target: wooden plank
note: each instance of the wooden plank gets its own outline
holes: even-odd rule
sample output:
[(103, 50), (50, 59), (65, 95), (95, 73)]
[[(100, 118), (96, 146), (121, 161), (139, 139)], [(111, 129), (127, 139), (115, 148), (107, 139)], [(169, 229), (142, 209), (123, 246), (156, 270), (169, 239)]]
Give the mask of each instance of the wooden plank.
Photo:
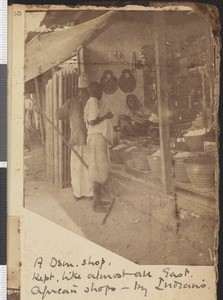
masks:
[[(77, 85), (78, 81), (77, 74), (76, 70), (71, 70), (69, 75), (70, 77), (70, 84), (69, 89), (70, 87), (70, 96), (73, 97), (77, 95)], [(70, 159), (71, 153), (70, 149), (67, 149), (68, 153), (67, 154), (67, 166), (68, 164), (67, 173), (67, 186), (69, 186), (71, 185), (71, 181), (70, 164)], [(68, 123), (67, 134), (68, 141), (70, 138), (70, 127)]]
[[(73, 90), (74, 96), (77, 96), (78, 94), (78, 74), (77, 70), (75, 70), (73, 71), (74, 81), (74, 85)], [(69, 172), (70, 179), (70, 183), (71, 181), (71, 174)]]
[[(54, 142), (54, 130), (52, 126), (50, 124), (49, 128), (48, 137), (47, 137), (49, 144), (48, 162), (49, 166), (49, 182), (53, 184), (54, 182)], [(49, 83), (49, 96), (48, 100), (49, 112), (48, 118), (53, 122), (54, 122), (53, 113), (53, 87), (52, 80), (49, 80), (48, 85)]]
[[(67, 154), (67, 158), (66, 179), (66, 187), (69, 187), (70, 185), (71, 178), (70, 173), (70, 151), (68, 147), (66, 147)], [(67, 83), (68, 99), (71, 98), (72, 93), (71, 88), (71, 71), (70, 69), (67, 75)], [(70, 123), (68, 119), (67, 121), (66, 138), (69, 143), (70, 137)]]
[[(213, 102), (214, 90), (213, 86), (214, 84), (213, 80), (214, 78), (214, 71), (213, 67), (214, 57), (214, 48), (211, 31), (210, 32), (210, 27), (207, 23), (205, 27), (205, 28), (207, 40), (208, 41), (207, 46), (207, 64), (205, 70), (207, 72), (205, 72), (208, 82), (209, 88), (210, 104), (210, 108), (208, 116), (208, 120), (212, 120), (212, 116), (214, 108), (214, 100)], [(210, 125), (209, 128), (211, 125), (210, 123)]]
[(74, 97), (74, 89), (75, 81), (74, 83), (75, 77), (74, 78), (74, 73), (72, 70), (71, 75), (71, 97)]
[(71, 167), (70, 169), (71, 159), (70, 161), (71, 157), (71, 153), (70, 149), (66, 148), (68, 149), (68, 157), (67, 172), (67, 187), (70, 187), (71, 185), (71, 171), (70, 173)]
[(67, 88), (68, 96), (67, 97), (68, 99), (71, 98), (71, 73), (69, 69), (67, 77)]
[[(59, 138), (59, 134), (54, 130), (53, 129), (54, 139), (53, 143), (54, 159), (54, 183), (58, 188), (59, 184), (59, 148), (58, 150), (59, 144), (58, 145)], [(56, 72), (53, 76), (53, 82), (52, 80), (53, 86), (53, 95), (52, 99), (53, 103), (53, 114), (54, 124), (58, 129), (58, 120), (56, 116), (56, 111), (58, 107), (58, 84), (57, 75)]]
[[(64, 151), (65, 149), (64, 142), (62, 142), (62, 146), (63, 158), (63, 166), (62, 164), (63, 170), (62, 175), (63, 187), (65, 187), (65, 178), (64, 180), (65, 174), (65, 151)], [(62, 99), (64, 105), (65, 99), (64, 101), (65, 97), (65, 86), (64, 88), (65, 80), (65, 73), (63, 70), (62, 75), (62, 94), (63, 92)], [(62, 126), (63, 124), (62, 128), (62, 132), (65, 138), (65, 121), (63, 121)]]
[[(48, 158), (49, 160), (49, 140), (48, 138), (49, 134), (49, 130), (50, 124), (47, 122), (46, 121), (45, 130), (46, 137), (45, 144), (45, 158), (46, 174), (46, 178), (48, 183), (50, 180), (50, 176), (49, 163)], [(47, 82), (46, 87), (46, 114), (48, 117), (49, 113), (49, 102), (50, 94), (49, 96), (50, 91), (49, 89), (49, 85)]]
[[(40, 93), (38, 78), (37, 77), (33, 80), (35, 81), (36, 97), (37, 104), (42, 110), (42, 103)], [(45, 133), (43, 117), (39, 112), (38, 114), (40, 122), (40, 126), (41, 138), (42, 145), (46, 144), (45, 143)]]
[[(69, 150), (66, 146), (66, 153), (67, 151), (66, 157), (67, 155), (66, 168), (66, 187), (70, 186), (69, 185), (69, 160), (70, 156), (69, 154)], [(67, 101), (70, 97), (71, 99), (71, 84), (70, 71), (68, 71), (67, 76)], [(70, 127), (69, 123), (69, 119), (67, 119), (66, 135), (66, 139), (69, 143), (69, 127)]]
[[(58, 161), (59, 159), (58, 172), (59, 179), (58, 186), (61, 188), (63, 188), (63, 141), (60, 136), (58, 140)], [(61, 107), (63, 104), (63, 88), (62, 83), (63, 85), (62, 76), (62, 72), (58, 72), (58, 107)], [(63, 132), (63, 121), (59, 120), (58, 123), (58, 127), (61, 133)]]
[(173, 177), (171, 164), (170, 141), (169, 119), (170, 113), (168, 102), (168, 94), (167, 73), (166, 50), (165, 27), (165, 19), (162, 13), (157, 12), (154, 16), (155, 28), (154, 32), (155, 36), (155, 48), (156, 70), (157, 89), (158, 111), (159, 122), (160, 144), (161, 155), (162, 171), (162, 181), (164, 189), (166, 193), (173, 193), (174, 189)]
[[(64, 187), (68, 186), (67, 185), (67, 148), (64, 142), (63, 145), (63, 155), (64, 153), (63, 161), (63, 177)], [(64, 72), (63, 77), (63, 98), (64, 104), (67, 100), (67, 72)], [(63, 133), (66, 140), (67, 140), (67, 120), (64, 120), (63, 127)]]
[[(71, 84), (71, 97), (74, 97), (75, 95), (75, 70), (73, 69), (70, 70)], [(68, 163), (68, 186), (72, 185), (71, 184), (71, 174), (70, 169), (71, 171), (70, 167), (71, 161), (70, 163), (71, 155), (71, 151), (72, 150), (68, 149), (68, 158), (69, 156)], [(71, 131), (70, 126), (69, 124), (68, 131), (68, 139), (70, 140)]]
[(79, 72), (80, 74), (85, 73), (84, 57), (84, 51), (83, 47), (80, 47), (77, 52), (78, 54), (78, 64)]
[(74, 83), (75, 81), (74, 90), (74, 94), (75, 96), (78, 95), (78, 73), (75, 69), (74, 74), (75, 78)]

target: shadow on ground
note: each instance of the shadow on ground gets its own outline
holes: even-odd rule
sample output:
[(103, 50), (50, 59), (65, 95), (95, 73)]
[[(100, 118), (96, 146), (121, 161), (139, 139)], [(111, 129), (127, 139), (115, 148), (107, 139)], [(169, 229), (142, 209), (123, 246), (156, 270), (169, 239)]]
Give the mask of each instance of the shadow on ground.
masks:
[[(138, 264), (147, 265), (159, 264), (186, 265), (213, 265), (214, 222), (210, 218), (190, 213), (186, 211), (180, 217), (178, 221), (179, 226), (177, 233), (165, 226), (151, 215), (149, 211), (145, 211), (138, 209), (131, 205), (132, 201), (137, 201), (138, 187), (132, 187), (131, 192), (126, 195), (125, 188), (129, 189), (122, 184), (118, 188), (120, 197), (114, 204), (113, 208), (105, 224), (102, 225), (104, 214), (94, 213), (92, 209), (92, 200), (86, 198), (76, 202), (73, 197), (71, 188), (61, 189), (47, 183), (45, 179), (43, 154), (41, 148), (36, 147), (29, 153), (25, 153), (25, 164), (26, 168), (25, 187), (25, 207), (30, 210), (76, 233), (105, 248)], [(153, 194), (151, 190), (151, 195), (148, 195), (148, 202)]]

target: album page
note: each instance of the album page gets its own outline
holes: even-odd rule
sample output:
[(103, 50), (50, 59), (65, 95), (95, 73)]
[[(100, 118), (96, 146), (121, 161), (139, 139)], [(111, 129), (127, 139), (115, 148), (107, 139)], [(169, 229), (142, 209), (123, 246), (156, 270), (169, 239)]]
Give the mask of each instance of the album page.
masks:
[(218, 158), (218, 105), (219, 101), (220, 29), (219, 13), (216, 7), (204, 4), (154, 3), (148, 7), (139, 6), (111, 7), (89, 6), (31, 6), (13, 5), (9, 7), (8, 98), (8, 299), (35, 300), (101, 299), (206, 300), (216, 300), (218, 232), (219, 220), (218, 196), (219, 175)]

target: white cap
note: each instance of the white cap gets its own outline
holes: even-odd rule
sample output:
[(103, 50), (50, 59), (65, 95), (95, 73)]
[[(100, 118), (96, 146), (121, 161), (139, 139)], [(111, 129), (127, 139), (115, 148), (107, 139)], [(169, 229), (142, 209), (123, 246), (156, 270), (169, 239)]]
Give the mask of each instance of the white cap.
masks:
[(87, 88), (88, 86), (88, 78), (87, 74), (83, 73), (79, 76), (78, 81), (78, 88)]

